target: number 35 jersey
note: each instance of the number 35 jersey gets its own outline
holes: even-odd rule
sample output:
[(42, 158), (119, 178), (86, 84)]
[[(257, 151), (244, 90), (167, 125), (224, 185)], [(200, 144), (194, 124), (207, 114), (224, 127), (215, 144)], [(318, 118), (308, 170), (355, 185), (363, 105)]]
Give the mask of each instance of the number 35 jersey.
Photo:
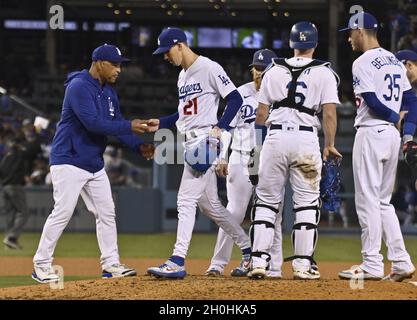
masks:
[[(295, 98), (295, 103), (300, 103), (307, 108), (315, 110), (317, 113), (321, 111), (321, 105), (329, 103), (340, 104), (337, 89), (337, 77), (333, 70), (327, 65), (321, 65), (308, 68), (298, 77)], [(286, 67), (276, 64), (266, 71), (263, 77), (259, 94), (258, 101), (263, 104), (270, 105), (287, 97), (292, 76), (290, 72)], [(320, 122), (318, 118), (291, 108), (283, 107), (271, 111), (265, 125), (287, 123), (308, 126), (312, 126), (320, 128)], [(286, 60), (287, 64), (296, 69), (304, 66), (313, 61), (309, 58), (299, 57), (294, 57)]]
[(371, 126), (390, 123), (375, 115), (366, 104), (361, 94), (365, 92), (374, 92), (381, 103), (392, 110), (398, 113), (400, 110), (403, 92), (412, 88), (406, 76), (406, 70), (403, 64), (390, 52), (382, 48), (376, 48), (367, 51), (354, 61), (352, 68), (353, 80), (353, 87), (355, 95), (355, 100), (357, 108), (357, 117), (356, 115), (354, 126)]
[(179, 118), (176, 124), (179, 131), (183, 134), (191, 130), (213, 126), (218, 123), (217, 115), (220, 96), (224, 98), (236, 88), (222, 67), (217, 63), (204, 56), (199, 56), (189, 68), (180, 72), (177, 85), (178, 89), (179, 101), (178, 110), (179, 114)]

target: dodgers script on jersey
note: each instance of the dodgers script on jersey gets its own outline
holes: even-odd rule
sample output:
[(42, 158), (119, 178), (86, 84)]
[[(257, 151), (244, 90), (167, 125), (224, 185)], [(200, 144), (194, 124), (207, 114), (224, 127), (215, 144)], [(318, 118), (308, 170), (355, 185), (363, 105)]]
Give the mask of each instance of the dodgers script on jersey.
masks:
[[(317, 113), (321, 111), (321, 105), (329, 103), (340, 104), (337, 92), (337, 84), (338, 86), (337, 76), (330, 67), (321, 65), (312, 67), (305, 70), (298, 79), (296, 93), (296, 102), (300, 102), (306, 107), (317, 111)], [(287, 95), (290, 82), (292, 78), (291, 74), (287, 68), (279, 65), (275, 65), (267, 70), (262, 81), (259, 96), (259, 102), (267, 105), (270, 105), (277, 101), (283, 100)], [(290, 108), (280, 108), (272, 111), (265, 124), (268, 126), (272, 123), (286, 123), (297, 124), (307, 126), (313, 126), (317, 128), (321, 126), (318, 117), (313, 117), (309, 115)], [(295, 68), (305, 66), (313, 60), (309, 58), (299, 57), (294, 57), (286, 60), (287, 63)]]
[(231, 150), (250, 152), (255, 145), (255, 130), (254, 130), (256, 115), (256, 110), (258, 105), (257, 98), (258, 93), (256, 90), (254, 82), (249, 82), (239, 87), (238, 90), (244, 100), (241, 107), (232, 121), (229, 126), (235, 129), (233, 131), (233, 136)]
[(219, 100), (219, 94), (223, 99), (231, 92), (236, 89), (235, 84), (231, 81), (222, 67), (217, 63), (204, 56), (199, 56), (189, 68), (180, 72), (177, 85), (178, 89), (179, 101), (178, 110), (179, 114), (179, 118), (176, 124), (179, 131), (183, 134), (190, 130), (210, 127), (218, 123), (217, 115)]
[(402, 100), (402, 93), (412, 88), (406, 76), (406, 70), (403, 64), (390, 52), (382, 48), (376, 48), (367, 51), (354, 61), (352, 68), (353, 78), (353, 87), (355, 95), (357, 110), (354, 126), (372, 126), (380, 124), (389, 124), (389, 122), (376, 117), (369, 108), (360, 93), (369, 92), (374, 92), (379, 100), (386, 106), (392, 110), (398, 113), (400, 109)]

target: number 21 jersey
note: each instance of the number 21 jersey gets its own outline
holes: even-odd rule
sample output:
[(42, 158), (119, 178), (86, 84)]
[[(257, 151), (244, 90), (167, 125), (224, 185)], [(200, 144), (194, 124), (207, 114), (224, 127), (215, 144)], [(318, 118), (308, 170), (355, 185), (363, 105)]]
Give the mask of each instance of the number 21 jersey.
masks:
[(365, 92), (374, 92), (381, 103), (395, 112), (399, 113), (401, 105), (402, 97), (403, 92), (412, 88), (406, 76), (406, 71), (404, 65), (390, 52), (382, 48), (375, 48), (366, 51), (358, 58), (354, 62), (352, 67), (353, 81), (353, 87), (355, 95), (355, 100), (357, 108), (357, 117), (356, 115), (354, 126), (371, 126), (390, 123), (375, 115), (366, 104), (361, 94)]
[(217, 63), (204, 56), (199, 56), (189, 68), (180, 72), (177, 85), (178, 89), (179, 101), (178, 110), (179, 114), (179, 118), (176, 124), (179, 131), (184, 134), (187, 131), (200, 128), (204, 128), (215, 125), (218, 121), (217, 116), (218, 108), (220, 97), (224, 98), (236, 88), (222, 67)]

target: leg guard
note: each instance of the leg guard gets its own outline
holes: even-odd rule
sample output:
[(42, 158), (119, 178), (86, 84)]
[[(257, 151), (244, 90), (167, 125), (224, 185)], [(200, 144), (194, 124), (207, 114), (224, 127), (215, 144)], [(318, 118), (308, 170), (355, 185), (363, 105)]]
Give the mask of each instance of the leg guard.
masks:
[(251, 214), (252, 222), (250, 230), (250, 237), (252, 245), (252, 267), (260, 267), (267, 268), (270, 260), (271, 259), (270, 252), (272, 246), (274, 235), (274, 222), (278, 213), (278, 209), (279, 203), (275, 206), (265, 203), (256, 196), (255, 195), (254, 202)]
[(318, 200), (315, 205), (300, 207), (294, 209), (296, 216), (292, 234), (292, 241), (294, 249), (294, 256), (286, 258), (284, 261), (288, 261), (293, 260), (293, 269), (299, 269), (303, 271), (309, 270), (312, 267), (316, 267), (316, 263), (314, 260), (314, 252), (318, 237), (317, 226), (320, 216), (320, 206)]

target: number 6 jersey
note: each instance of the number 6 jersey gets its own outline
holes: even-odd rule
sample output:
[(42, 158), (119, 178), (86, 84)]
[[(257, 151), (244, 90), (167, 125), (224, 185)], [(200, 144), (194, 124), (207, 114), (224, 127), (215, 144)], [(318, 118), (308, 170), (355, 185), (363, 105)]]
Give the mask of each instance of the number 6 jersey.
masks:
[[(295, 96), (295, 102), (300, 103), (307, 108), (315, 111), (319, 113), (323, 104), (334, 103), (338, 104), (339, 102), (337, 87), (339, 79), (328, 63), (322, 65), (310, 67), (303, 71), (297, 80)], [(275, 102), (284, 100), (287, 96), (289, 92), (289, 88), (292, 77), (290, 70), (274, 62), (272, 67), (265, 71), (259, 92), (258, 101), (269, 106)], [(265, 125), (288, 123), (320, 128), (320, 122), (318, 118), (292, 108), (282, 107), (271, 111)], [(285, 60), (293, 72), (312, 62), (312, 59), (304, 57), (294, 57)]]
[(401, 105), (403, 92), (412, 88), (406, 76), (406, 70), (402, 63), (390, 52), (382, 48), (376, 48), (368, 50), (355, 60), (352, 67), (353, 81), (353, 86), (357, 108), (357, 114), (354, 125), (355, 127), (362, 126), (371, 126), (383, 124), (389, 124), (389, 122), (377, 117), (367, 105), (361, 94), (367, 92), (374, 92), (381, 103), (395, 112), (399, 113)]
[(217, 63), (204, 56), (199, 56), (189, 68), (180, 72), (177, 85), (178, 89), (179, 101), (178, 110), (179, 114), (179, 118), (176, 124), (179, 131), (183, 134), (190, 130), (214, 126), (218, 122), (217, 115), (220, 96), (224, 98), (231, 92), (236, 89), (235, 84), (231, 81), (222, 67)]

